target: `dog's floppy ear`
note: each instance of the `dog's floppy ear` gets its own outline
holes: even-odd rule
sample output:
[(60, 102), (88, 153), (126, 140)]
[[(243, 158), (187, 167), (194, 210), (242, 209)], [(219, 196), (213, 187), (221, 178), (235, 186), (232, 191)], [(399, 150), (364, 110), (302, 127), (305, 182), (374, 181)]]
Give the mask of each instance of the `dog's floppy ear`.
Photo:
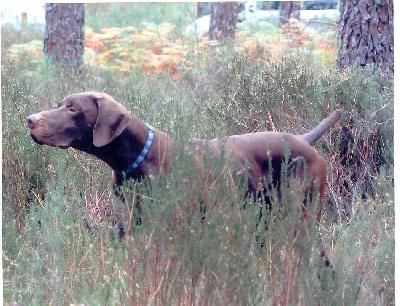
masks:
[(94, 96), (97, 105), (98, 111), (98, 117), (93, 129), (93, 144), (97, 147), (101, 147), (109, 143), (114, 139), (120, 135), (125, 128), (127, 124), (131, 119), (131, 115), (129, 113), (121, 104), (117, 102), (111, 97), (105, 94), (96, 93)]

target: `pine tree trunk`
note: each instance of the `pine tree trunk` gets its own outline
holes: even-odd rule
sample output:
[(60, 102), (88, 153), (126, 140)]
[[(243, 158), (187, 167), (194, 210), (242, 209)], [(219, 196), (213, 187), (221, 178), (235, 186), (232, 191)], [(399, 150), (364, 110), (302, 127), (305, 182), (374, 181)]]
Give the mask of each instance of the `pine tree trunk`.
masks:
[(45, 10), (46, 25), (44, 43), (44, 52), (52, 61), (66, 67), (74, 68), (79, 67), (83, 64), (84, 42), (84, 4), (64, 4), (59, 3), (55, 4), (46, 4)]
[(210, 2), (198, 2), (197, 5), (197, 18), (200, 18), (204, 16), (209, 14), (210, 8), (209, 10), (210, 4)]
[(294, 18), (298, 20), (300, 19), (300, 2), (296, 1), (287, 1), (285, 2), (281, 2), (280, 17), (280, 25), (281, 27), (287, 24), (288, 23), (290, 18)]
[(394, 37), (393, 14), (393, 0), (378, 0), (374, 1), (366, 0), (342, 0), (340, 8), (340, 19), (338, 23), (338, 34), (340, 47), (338, 61), (339, 66), (346, 67), (356, 64), (362, 66), (371, 65), (373, 68), (380, 67), (384, 69), (388, 68), (394, 70)]
[(239, 8), (239, 2), (213, 2), (211, 8), (210, 23), (209, 36), (209, 40), (234, 39), (235, 37), (235, 31), (238, 14)]

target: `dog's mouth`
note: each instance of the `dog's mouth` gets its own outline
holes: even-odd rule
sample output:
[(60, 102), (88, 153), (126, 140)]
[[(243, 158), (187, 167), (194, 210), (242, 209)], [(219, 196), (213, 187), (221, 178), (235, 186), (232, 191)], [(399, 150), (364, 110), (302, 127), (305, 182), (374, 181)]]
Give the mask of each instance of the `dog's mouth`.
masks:
[(67, 145), (58, 145), (55, 147), (62, 149), (66, 149), (70, 147)]
[(39, 140), (31, 131), (30, 135), (34, 142), (40, 145), (41, 145), (45, 144), (41, 141), (39, 141)]
[(43, 138), (49, 138), (53, 136), (53, 135), (47, 128), (39, 126), (29, 126), (29, 129), (31, 136), (36, 138), (37, 139), (38, 137)]
[[(40, 145), (47, 145), (55, 147), (62, 149), (65, 149), (69, 148), (69, 145), (63, 144), (53, 144), (53, 143), (40, 140), (39, 139), (38, 137), (31, 133), (30, 135), (34, 142)], [(51, 135), (47, 137), (48, 139)]]

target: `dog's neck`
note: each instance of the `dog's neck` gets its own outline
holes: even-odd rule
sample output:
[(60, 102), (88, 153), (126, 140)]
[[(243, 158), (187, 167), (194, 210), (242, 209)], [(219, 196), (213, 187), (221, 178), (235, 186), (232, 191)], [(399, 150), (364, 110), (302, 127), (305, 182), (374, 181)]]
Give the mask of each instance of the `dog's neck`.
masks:
[[(126, 127), (121, 134), (109, 143), (101, 147), (97, 147), (93, 145), (93, 140), (83, 141), (84, 145), (80, 144), (72, 145), (77, 149), (82, 150), (97, 157), (105, 162), (116, 172), (121, 173), (127, 170), (135, 161), (142, 151), (146, 142), (149, 130), (146, 124), (134, 116), (128, 123)], [(169, 148), (168, 135), (155, 129), (153, 143), (151, 149), (142, 163), (136, 170), (131, 173), (126, 173), (126, 175), (134, 177), (147, 176), (151, 172), (158, 173), (163, 170), (169, 173)]]

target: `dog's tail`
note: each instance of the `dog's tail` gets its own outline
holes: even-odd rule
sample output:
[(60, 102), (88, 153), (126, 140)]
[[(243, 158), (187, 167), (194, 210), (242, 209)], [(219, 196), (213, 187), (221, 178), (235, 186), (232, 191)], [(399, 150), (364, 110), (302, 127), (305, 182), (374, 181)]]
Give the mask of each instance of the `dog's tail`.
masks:
[(343, 109), (340, 109), (336, 110), (329, 116), (323, 120), (313, 129), (307, 133), (299, 136), (300, 137), (305, 140), (311, 145), (318, 139), (329, 129), (335, 125), (341, 118), (343, 113)]

